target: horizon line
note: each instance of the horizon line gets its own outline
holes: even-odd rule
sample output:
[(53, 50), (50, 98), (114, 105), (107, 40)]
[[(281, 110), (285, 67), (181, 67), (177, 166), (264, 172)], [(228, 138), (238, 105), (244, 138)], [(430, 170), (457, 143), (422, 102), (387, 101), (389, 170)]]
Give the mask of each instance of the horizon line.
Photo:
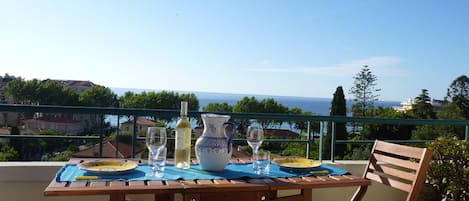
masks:
[[(131, 90), (137, 90), (142, 92), (145, 91), (145, 92), (152, 91), (171, 91), (187, 93), (205, 93), (229, 95), (237, 96), (235, 95), (241, 96), (245, 96), (252, 97), (250, 96), (259, 97), (263, 97), (269, 96), (273, 97), (286, 98), (293, 98), (314, 99), (324, 99), (331, 100), (334, 98), (332, 97), (313, 97), (297, 96), (277, 95), (256, 94), (242, 93), (238, 93), (220, 92), (216, 92), (198, 91), (178, 90), (158, 89), (146, 89), (136, 88), (116, 87), (109, 87), (110, 89)], [(403, 101), (393, 100), (379, 100), (376, 102), (401, 102)], [(352, 101), (352, 99), (346, 99), (346, 101)]]

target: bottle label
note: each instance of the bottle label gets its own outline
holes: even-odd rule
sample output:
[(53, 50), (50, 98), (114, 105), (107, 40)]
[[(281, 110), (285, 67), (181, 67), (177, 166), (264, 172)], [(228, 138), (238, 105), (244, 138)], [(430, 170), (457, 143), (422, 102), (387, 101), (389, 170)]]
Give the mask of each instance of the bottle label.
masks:
[[(190, 137), (190, 133), (188, 135), (186, 131), (188, 131), (190, 132), (190, 129), (176, 129), (176, 136), (175, 149), (184, 149), (185, 147), (186, 142), (186, 138)], [(190, 144), (189, 145), (190, 147)]]

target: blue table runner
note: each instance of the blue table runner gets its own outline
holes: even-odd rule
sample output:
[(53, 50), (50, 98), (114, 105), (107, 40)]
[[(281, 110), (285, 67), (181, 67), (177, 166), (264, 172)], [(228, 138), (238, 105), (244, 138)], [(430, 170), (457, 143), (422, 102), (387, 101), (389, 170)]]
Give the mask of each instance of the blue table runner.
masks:
[(311, 171), (327, 170), (329, 174), (322, 174), (325, 175), (343, 175), (349, 173), (345, 170), (324, 164), (318, 167), (310, 169), (301, 172), (291, 171), (282, 168), (276, 164), (271, 164), (269, 174), (258, 175), (253, 172), (252, 165), (250, 162), (245, 164), (228, 164), (223, 172), (214, 172), (201, 170), (199, 165), (191, 165), (190, 169), (185, 170), (176, 168), (172, 165), (166, 165), (164, 172), (164, 176), (160, 178), (147, 176), (146, 173), (150, 172), (150, 167), (146, 164), (139, 164), (137, 168), (123, 174), (115, 175), (111, 175), (95, 174), (87, 172), (78, 168), (76, 164), (67, 164), (59, 170), (56, 176), (56, 181), (60, 182), (71, 181), (76, 181), (75, 176), (99, 176), (99, 180), (114, 180), (131, 181), (154, 180), (193, 180), (198, 179), (202, 180), (211, 179), (228, 179), (251, 178), (255, 179), (258, 178), (280, 178), (289, 177), (312, 176)]

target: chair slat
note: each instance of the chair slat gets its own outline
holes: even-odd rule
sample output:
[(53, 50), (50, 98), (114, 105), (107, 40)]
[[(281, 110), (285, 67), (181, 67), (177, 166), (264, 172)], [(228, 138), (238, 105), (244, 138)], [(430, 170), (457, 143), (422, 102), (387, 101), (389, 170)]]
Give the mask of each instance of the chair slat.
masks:
[(419, 166), (419, 164), (415, 162), (400, 159), (391, 157), (376, 153), (373, 153), (372, 156), (373, 157), (378, 161), (387, 163), (398, 166), (414, 170), (417, 170)]
[[(427, 169), (432, 157), (432, 151), (424, 148), (418, 148), (395, 144), (376, 140), (371, 152), (371, 156), (369, 160), (364, 174), (364, 178), (378, 182), (391, 187), (397, 189), (407, 192), (408, 194), (406, 201), (417, 201), (419, 193), (424, 182)], [(367, 186), (360, 186), (352, 198), (353, 201), (361, 201), (367, 190)]]
[(411, 190), (411, 185), (393, 179), (380, 175), (375, 174), (370, 172), (368, 172), (366, 176), (366, 178), (370, 179), (383, 184), (388, 185), (394, 188), (399, 189), (406, 192), (410, 192)]
[(407, 200), (416, 200), (418, 199), (419, 193), (423, 186), (425, 181), (425, 176), (432, 158), (432, 151), (428, 149), (424, 149), (423, 157), (420, 161), (420, 167), (416, 174), (418, 176), (417, 177), (413, 183), (413, 188), (409, 194)]
[(413, 147), (402, 145), (381, 141), (377, 141), (376, 144), (375, 150), (388, 153), (395, 154), (397, 153), (398, 155), (412, 158), (416, 159), (420, 159), (422, 157), (423, 151), (421, 148)]
[(394, 168), (387, 166), (382, 165), (374, 163), (375, 164), (371, 164), (369, 168), (374, 171), (382, 172), (382, 173), (396, 177), (407, 180), (411, 182), (415, 179), (416, 175), (415, 174), (417, 173), (413, 172), (408, 172)]

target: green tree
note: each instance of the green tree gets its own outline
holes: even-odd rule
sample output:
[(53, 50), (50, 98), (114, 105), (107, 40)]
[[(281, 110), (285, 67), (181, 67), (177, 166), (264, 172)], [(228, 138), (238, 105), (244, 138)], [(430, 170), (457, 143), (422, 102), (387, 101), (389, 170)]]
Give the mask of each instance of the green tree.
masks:
[[(162, 91), (157, 93), (155, 92), (143, 92), (139, 94), (136, 94), (132, 92), (127, 92), (119, 98), (119, 103), (120, 107), (127, 108), (136, 108), (159, 109), (170, 109), (175, 110), (180, 109), (180, 101), (189, 101), (189, 110), (199, 110), (199, 102), (196, 96), (192, 93), (179, 95), (178, 93), (171, 91)], [(154, 119), (162, 121), (166, 123), (172, 120), (175, 117), (169, 116), (155, 116)]]
[(37, 90), (40, 84), (40, 81), (36, 79), (32, 79), (34, 80), (29, 80), (25, 82), (24, 89), (24, 96), (27, 101), (31, 104), (33, 104), (37, 103), (38, 99), (38, 97)]
[(5, 89), (5, 93), (8, 98), (12, 99), (14, 103), (25, 104), (31, 104), (54, 105), (78, 105), (78, 92), (71, 88), (65, 87), (58, 82), (57, 81), (49, 80), (40, 81), (36, 79), (25, 81), (21, 79), (16, 79), (9, 82), (8, 83)]
[[(382, 140), (407, 140), (411, 138), (411, 133), (414, 127), (412, 125), (390, 124), (373, 124), (365, 124), (361, 133), (366, 139), (373, 140), (377, 139)], [(405, 113), (399, 112), (391, 108), (385, 108), (379, 107), (375, 109), (374, 108), (375, 118), (408, 119), (412, 117)]]
[(412, 106), (412, 110), (411, 110), (414, 117), (420, 119), (434, 119), (436, 118), (436, 114), (432, 105), (431, 104), (431, 99), (428, 93), (428, 89), (422, 89), (422, 91), (420, 95), (415, 98), (415, 102)]
[(469, 79), (467, 76), (463, 75), (457, 78), (452, 82), (447, 91), (447, 95), (446, 99), (451, 99), (451, 101), (457, 105), (463, 112), (464, 110), (464, 115), (466, 119), (469, 119)]
[(179, 101), (180, 99), (179, 94), (171, 91), (162, 91), (157, 93), (155, 92), (143, 92), (139, 94), (136, 94), (132, 92), (126, 92), (123, 96), (119, 98), (120, 106), (126, 108), (137, 108), (160, 109), (179, 109)]
[(87, 89), (81, 93), (79, 95), (79, 100), (82, 105), (96, 107), (109, 107), (116, 106), (117, 104), (117, 95), (114, 93), (108, 88), (103, 86), (97, 85), (96, 85)]
[[(260, 107), (258, 110), (258, 112), (263, 113), (282, 113), (284, 114), (288, 112), (288, 108), (279, 103), (272, 98), (267, 98), (269, 99), (263, 99), (260, 103), (259, 101)], [(265, 128), (267, 127), (271, 127), (275, 125), (279, 125), (279, 127), (280, 127), (283, 121), (281, 120), (261, 120), (257, 121)]]
[[(180, 107), (180, 103), (179, 101), (180, 99), (179, 94), (172, 91), (162, 91), (158, 93), (155, 94), (157, 95), (156, 98), (156, 107), (150, 107), (156, 109), (158, 108), (161, 109), (177, 109)], [(151, 101), (147, 104), (150, 104), (154, 101)]]
[(70, 87), (63, 87), (61, 92), (62, 99), (58, 101), (57, 100), (58, 105), (62, 105), (75, 106), (80, 105), (79, 100), (79, 96), (78, 92), (74, 89)]
[(134, 93), (134, 92), (126, 91), (123, 96), (119, 97), (119, 103), (120, 107), (125, 108), (138, 108), (143, 106), (144, 102), (144, 100), (141, 95), (137, 94)]
[(62, 97), (62, 93), (61, 93), (64, 87), (58, 82), (57, 81), (49, 80), (45, 80), (40, 83), (37, 89), (38, 101), (41, 105), (58, 105), (58, 103)]
[(204, 106), (202, 110), (205, 112), (232, 112), (233, 110), (233, 106), (230, 105), (226, 102), (222, 102), (224, 103), (210, 103), (205, 106)]
[[(310, 125), (309, 126), (310, 132), (320, 133), (320, 122), (318, 121), (310, 121)], [(295, 128), (303, 131), (308, 129), (308, 123), (304, 121), (298, 121), (296, 122), (295, 123)], [(307, 116), (312, 116), (313, 114), (312, 112), (306, 111), (301, 114)]]
[(43, 80), (38, 86), (36, 90), (37, 94), (37, 102), (42, 105), (78, 105), (78, 92), (71, 88), (65, 87), (57, 81), (53, 80)]
[[(290, 130), (293, 130), (293, 126), (294, 127), (301, 130), (304, 129), (306, 129), (307, 125), (304, 121), (297, 121), (295, 122), (291, 121), (287, 121), (290, 127)], [(302, 115), (303, 113), (302, 109), (297, 107), (295, 107), (290, 109), (286, 112), (289, 114), (296, 115)]]
[(255, 113), (260, 112), (262, 107), (260, 105), (259, 101), (253, 96), (251, 97), (244, 97), (236, 103), (233, 107), (233, 112), (239, 112), (250, 113), (248, 112)]
[[(198, 111), (200, 107), (199, 101), (197, 97), (194, 93), (184, 93), (179, 95), (179, 101), (177, 102), (186, 101), (188, 102), (188, 109), (192, 111)], [(180, 105), (179, 104), (178, 109), (180, 109)]]
[[(460, 139), (464, 139), (464, 127), (460, 126), (444, 125), (424, 125), (418, 126), (412, 132), (412, 139), (425, 140), (433, 140), (439, 137), (451, 137), (456, 136)], [(437, 119), (465, 119), (463, 111), (454, 103), (450, 103), (439, 112), (437, 114)]]
[(79, 151), (79, 148), (76, 146), (72, 145), (68, 147), (67, 150), (66, 150), (62, 152), (57, 152), (52, 154), (48, 153), (44, 155), (43, 154), (42, 160), (60, 161), (67, 161), (71, 158), (72, 154)]
[(37, 95), (36, 91), (40, 82), (36, 79), (26, 81), (20, 78), (17, 79), (14, 79), (8, 82), (4, 90), (5, 94), (9, 99), (13, 100), (14, 103), (23, 104), (30, 104), (35, 103), (37, 99)]
[(26, 102), (25, 90), (25, 82), (23, 79), (19, 78), (20, 79), (15, 79), (8, 82), (4, 89), (4, 92), (7, 98), (11, 99), (15, 104), (24, 104), (22, 103)]
[[(244, 97), (236, 103), (233, 107), (233, 112), (248, 113), (252, 113), (259, 112), (261, 111), (261, 107), (259, 101), (253, 96), (251, 97)], [(239, 133), (246, 133), (247, 128), (250, 124), (249, 119), (238, 119), (234, 121), (236, 122), (238, 126), (237, 128)]]
[(354, 116), (367, 116), (366, 112), (368, 108), (373, 108), (374, 102), (378, 100), (379, 94), (376, 94), (382, 89), (376, 88), (377, 82), (376, 84), (377, 78), (371, 71), (369, 67), (366, 64), (359, 73), (354, 76), (354, 86), (350, 89), (350, 93), (354, 96), (354, 103), (352, 106), (352, 111)]
[[(427, 146), (433, 153), (432, 160), (430, 163), (427, 173), (427, 180), (431, 189), (428, 193), (431, 193), (432, 200), (459, 201), (464, 201), (468, 200), (469, 196), (469, 142), (457, 139), (456, 137), (450, 138), (441, 137), (427, 144)], [(434, 195), (435, 192), (438, 195)]]
[(132, 133), (131, 133), (127, 131), (123, 131), (119, 132), (119, 137), (117, 140), (117, 134), (116, 132), (112, 134), (111, 133), (110, 139), (116, 142), (124, 143), (127, 144), (131, 144), (131, 143), (133, 139)]
[[(331, 104), (330, 112), (330, 116), (346, 116), (347, 111), (345, 98), (342, 86), (338, 86), (333, 96)], [(335, 140), (346, 140), (348, 137), (348, 135), (345, 122), (335, 122)], [(331, 143), (336, 143), (332, 141), (332, 124), (330, 123), (328, 124), (327, 135), (325, 141), (324, 151), (325, 157), (330, 156), (330, 147)], [(339, 144), (335, 146), (335, 153), (340, 156), (345, 156), (346, 144)]]
[[(288, 112), (288, 108), (279, 103), (273, 99), (272, 98), (264, 99), (263, 100), (259, 102), (254, 96), (250, 97), (244, 97), (236, 103), (233, 107), (233, 112), (256, 113), (286, 113)], [(258, 124), (259, 123), (265, 128), (270, 126), (279, 125), (283, 122), (282, 121), (266, 120), (257, 120)], [(249, 122), (244, 122), (247, 123)]]
[[(113, 107), (118, 105), (117, 99), (117, 95), (108, 88), (100, 85), (96, 85), (87, 89), (80, 93), (78, 99), (80, 105), (91, 107)], [(97, 114), (89, 114), (89, 118), (95, 119), (95, 121), (90, 121), (87, 127), (87, 132), (101, 132), (98, 130), (102, 129), (102, 125), (108, 128), (110, 125), (105, 123), (105, 116)]]
[(14, 160), (18, 158), (18, 153), (14, 148), (10, 146), (6, 143), (2, 142), (0, 142), (0, 161), (9, 161)]

